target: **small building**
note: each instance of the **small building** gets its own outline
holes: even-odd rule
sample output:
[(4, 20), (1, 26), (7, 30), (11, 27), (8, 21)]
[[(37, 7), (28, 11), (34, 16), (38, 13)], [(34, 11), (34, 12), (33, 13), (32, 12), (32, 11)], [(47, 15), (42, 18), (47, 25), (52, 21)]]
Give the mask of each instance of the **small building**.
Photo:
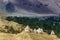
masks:
[(40, 31), (41, 29), (41, 33), (43, 33), (43, 29), (41, 27)]
[(30, 32), (33, 32), (33, 29), (30, 28)]
[(28, 24), (24, 30), (26, 32), (30, 32), (30, 26), (29, 28)]
[(38, 28), (37, 31), (38, 34), (43, 33), (43, 29), (42, 28)]
[(37, 33), (37, 31), (38, 30), (34, 29), (34, 33)]
[(55, 33), (52, 29), (51, 34), (51, 35), (55, 35)]

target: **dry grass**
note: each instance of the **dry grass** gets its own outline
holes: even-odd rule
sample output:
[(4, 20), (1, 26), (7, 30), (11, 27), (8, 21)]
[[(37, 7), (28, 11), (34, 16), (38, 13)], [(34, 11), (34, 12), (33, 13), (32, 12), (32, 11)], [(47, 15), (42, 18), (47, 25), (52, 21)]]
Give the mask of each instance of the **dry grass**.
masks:
[(18, 39), (25, 40), (60, 40), (60, 39), (56, 38), (58, 37), (54, 35), (53, 36), (49, 35), (46, 33), (42, 34), (38, 34), (32, 33), (23, 32), (19, 34), (17, 34), (17, 39), (20, 40)]
[(48, 35), (47, 33), (41, 34), (29, 33), (22, 31), (24, 32), (22, 32), (18, 34), (14, 34), (4, 33), (0, 33), (0, 40), (60, 40), (59, 38), (58, 38), (54, 35)]
[(4, 33), (0, 33), (0, 40), (15, 40), (15, 37), (14, 36), (16, 35), (12, 34)]
[[(59, 37), (58, 39), (56, 35), (48, 35), (47, 33), (39, 34), (29, 32), (29, 33), (24, 31), (23, 32), (16, 34), (4, 33), (0, 32), (0, 40), (60, 40)], [(9, 27), (12, 26), (15, 30), (22, 29), (21, 27), (23, 26), (17, 23), (12, 21), (2, 20), (0, 18), (0, 30), (4, 30), (5, 25), (8, 25)]]

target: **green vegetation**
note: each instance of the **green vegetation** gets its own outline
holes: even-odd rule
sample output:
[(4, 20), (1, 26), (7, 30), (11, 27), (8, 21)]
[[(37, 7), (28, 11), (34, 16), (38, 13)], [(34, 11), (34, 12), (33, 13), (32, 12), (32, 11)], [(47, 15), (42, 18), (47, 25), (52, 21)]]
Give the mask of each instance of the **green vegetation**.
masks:
[(41, 29), (42, 27), (44, 31), (50, 34), (51, 30), (54, 30), (56, 35), (59, 37), (60, 37), (60, 17), (59, 20), (55, 19), (53, 18), (55, 17), (50, 17), (43, 20), (41, 19), (40, 21), (39, 18), (33, 18), (29, 17), (31, 18), (27, 17), (18, 17), (14, 16), (16, 17), (7, 17), (6, 20), (11, 21), (17, 22), (17, 23), (25, 25), (25, 26), (28, 25), (33, 29), (36, 28), (36, 29), (40, 27)]

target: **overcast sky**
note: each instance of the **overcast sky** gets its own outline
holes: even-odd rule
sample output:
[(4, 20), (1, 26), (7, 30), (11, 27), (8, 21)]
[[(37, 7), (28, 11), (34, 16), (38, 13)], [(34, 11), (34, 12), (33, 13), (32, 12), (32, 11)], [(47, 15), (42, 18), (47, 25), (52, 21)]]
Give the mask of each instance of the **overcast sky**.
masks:
[(9, 15), (16, 16), (31, 16), (31, 17), (35, 16), (33, 17), (38, 16), (56, 16), (60, 14), (60, 10), (56, 4), (55, 4), (54, 0), (49, 1), (51, 0), (46, 1), (40, 0), (24, 0), (26, 1), (18, 0), (0, 0), (0, 16), (4, 15), (2, 16), (6, 15), (4, 16), (11, 16)]

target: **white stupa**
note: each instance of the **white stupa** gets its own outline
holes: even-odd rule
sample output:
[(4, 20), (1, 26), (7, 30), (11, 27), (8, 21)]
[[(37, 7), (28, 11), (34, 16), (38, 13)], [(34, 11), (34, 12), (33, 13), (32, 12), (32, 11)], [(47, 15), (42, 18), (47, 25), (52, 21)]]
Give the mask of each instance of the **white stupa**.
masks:
[(52, 29), (50, 36), (54, 38), (57, 38), (57, 34), (56, 36), (55, 33)]
[(33, 32), (33, 29), (30, 28), (30, 32)]
[(43, 33), (43, 29), (41, 27), (40, 31), (41, 29), (41, 33)]
[(30, 32), (30, 26), (29, 28), (28, 24), (24, 30), (26, 32)]
[(37, 30), (37, 33), (41, 33), (41, 31), (39, 27)]
[(52, 29), (51, 34), (51, 35), (55, 35), (54, 31)]
[(43, 33), (43, 29), (39, 28), (37, 29), (37, 33)]
[(37, 33), (37, 31), (38, 30), (34, 29), (34, 33)]

